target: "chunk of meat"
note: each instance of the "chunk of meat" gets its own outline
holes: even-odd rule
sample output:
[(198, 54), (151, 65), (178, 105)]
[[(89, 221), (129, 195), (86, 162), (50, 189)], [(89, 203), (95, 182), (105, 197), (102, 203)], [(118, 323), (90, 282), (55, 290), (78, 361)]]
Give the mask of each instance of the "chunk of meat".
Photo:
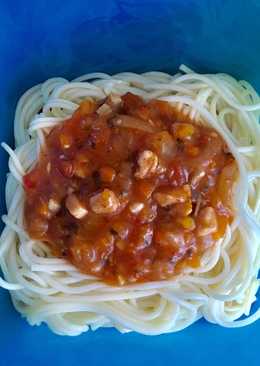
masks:
[(204, 236), (212, 234), (216, 232), (218, 227), (217, 218), (215, 211), (212, 207), (205, 207), (199, 212), (197, 220), (197, 235), (200, 236)]
[(154, 174), (156, 171), (158, 164), (158, 158), (156, 154), (149, 150), (146, 150), (141, 153), (140, 154), (138, 158), (138, 168), (135, 174), (135, 177), (139, 179), (143, 179), (148, 177)]
[(88, 211), (86, 207), (82, 204), (75, 194), (71, 193), (66, 199), (66, 204), (65, 202), (66, 207), (72, 216), (73, 216), (78, 219), (81, 219), (87, 215)]
[(132, 203), (129, 207), (129, 211), (130, 210), (132, 214), (137, 214), (144, 208), (144, 204), (141, 202), (136, 202)]
[(52, 198), (50, 200), (49, 198), (48, 207), (49, 211), (54, 214), (58, 212), (59, 211), (61, 206), (59, 202), (56, 200)]
[(189, 185), (184, 185), (183, 187), (179, 188), (168, 188), (155, 193), (153, 196), (156, 201), (161, 207), (165, 207), (178, 203), (183, 203), (187, 201), (187, 200), (191, 198), (191, 190)]
[(97, 214), (110, 214), (115, 212), (119, 209), (120, 205), (120, 202), (114, 192), (108, 189), (104, 189), (102, 192), (95, 195), (90, 198), (90, 206), (93, 212)]

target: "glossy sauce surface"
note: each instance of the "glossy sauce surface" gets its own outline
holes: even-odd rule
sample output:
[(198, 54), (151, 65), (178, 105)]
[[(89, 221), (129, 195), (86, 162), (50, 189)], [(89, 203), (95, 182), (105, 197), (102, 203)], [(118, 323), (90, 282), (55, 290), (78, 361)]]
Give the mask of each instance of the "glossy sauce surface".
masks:
[(166, 102), (158, 101), (145, 102), (135, 95), (129, 93), (121, 97), (112, 95), (100, 104), (90, 99), (83, 102), (73, 116), (46, 134), (46, 144), (37, 164), (24, 178), (25, 196), (25, 225), (30, 237), (46, 242), (56, 256), (66, 258), (82, 272), (96, 276), (108, 283), (117, 285), (166, 279), (178, 274), (186, 267), (199, 267), (202, 254), (224, 234), (227, 224), (232, 221), (232, 187), (237, 175), (236, 165), (223, 140), (214, 130), (193, 124), (191, 120)]

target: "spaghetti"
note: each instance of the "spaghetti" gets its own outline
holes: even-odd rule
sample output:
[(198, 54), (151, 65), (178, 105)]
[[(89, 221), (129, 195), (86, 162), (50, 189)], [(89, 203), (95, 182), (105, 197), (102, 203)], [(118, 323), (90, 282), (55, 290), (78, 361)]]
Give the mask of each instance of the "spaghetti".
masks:
[[(213, 323), (228, 327), (244, 326), (260, 318), (260, 309), (245, 319), (238, 319), (244, 315), (248, 316), (259, 286), (258, 273), (260, 262), (260, 247), (259, 243), (260, 227), (260, 185), (258, 179), (260, 175), (260, 131), (258, 123), (260, 112), (260, 98), (249, 84), (224, 74), (210, 75), (197, 74), (182, 65), (180, 73), (173, 76), (159, 72), (151, 72), (143, 74), (123, 73), (111, 76), (103, 73), (87, 74), (71, 82), (61, 78), (54, 78), (32, 88), (23, 95), (17, 106), (14, 129), (16, 149), (12, 150), (6, 144), (2, 144), (10, 156), (8, 177), (6, 187), (6, 202), (8, 214), (2, 218), (6, 226), (1, 235), (0, 262), (5, 279), (0, 279), (0, 285), (10, 291), (14, 307), (33, 325), (45, 322), (56, 333), (66, 335), (77, 335), (90, 329), (113, 326), (122, 332), (133, 330), (144, 334), (153, 335), (181, 330), (202, 317)], [(113, 93), (123, 95), (128, 92), (141, 96), (144, 100), (159, 99), (171, 103), (196, 123), (214, 128), (222, 137), (236, 161), (239, 171), (239, 177), (233, 197), (235, 217), (222, 239), (203, 255), (201, 267), (188, 269), (175, 279), (117, 286), (111, 286), (90, 275), (81, 273), (72, 265), (63, 259), (54, 257), (46, 244), (30, 238), (24, 227), (23, 213), (24, 201), (23, 176), (34, 167), (45, 140), (45, 136), (52, 128), (71, 116), (83, 100), (90, 97), (98, 101)]]

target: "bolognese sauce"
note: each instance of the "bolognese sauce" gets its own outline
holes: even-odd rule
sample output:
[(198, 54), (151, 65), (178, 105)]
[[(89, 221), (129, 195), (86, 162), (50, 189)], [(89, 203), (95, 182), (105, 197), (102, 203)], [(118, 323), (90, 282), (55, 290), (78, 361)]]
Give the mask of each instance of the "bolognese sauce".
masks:
[(100, 103), (89, 98), (82, 102), (72, 117), (55, 127), (46, 135), (45, 144), (35, 167), (24, 177), (25, 198), (25, 226), (31, 238), (43, 241), (50, 247), (53, 255), (65, 258), (83, 272), (98, 277), (109, 284), (118, 285), (167, 279), (182, 272), (185, 267), (198, 268), (203, 253), (225, 234), (226, 227), (232, 220), (232, 188), (237, 176), (237, 167), (222, 138), (215, 130), (193, 122), (189, 117), (166, 102), (154, 100), (148, 102), (128, 92), (125, 96), (111, 95)]

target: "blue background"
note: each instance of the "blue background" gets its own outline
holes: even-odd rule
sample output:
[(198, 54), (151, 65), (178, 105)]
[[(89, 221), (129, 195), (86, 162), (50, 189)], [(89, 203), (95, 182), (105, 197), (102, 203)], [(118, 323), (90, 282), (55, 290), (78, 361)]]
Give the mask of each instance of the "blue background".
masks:
[[(259, 58), (260, 54), (260, 0), (162, 0), (86, 1), (30, 0), (24, 1), (0, 0), (0, 116), (1, 120), (0, 139), (12, 144), (12, 124), (15, 105), (19, 96), (31, 86), (52, 76), (64, 76), (70, 78), (92, 71), (116, 72), (130, 70), (139, 72), (151, 70), (160, 70), (174, 72), (181, 62), (203, 72), (223, 71), (251, 81), (260, 92)], [(7, 292), (0, 290), (0, 366), (33, 365), (76, 365), (144, 365), (148, 363), (154, 365), (201, 365), (205, 364), (218, 365), (259, 365), (260, 323), (241, 329), (222, 329), (202, 321), (177, 334), (148, 337), (135, 334), (121, 335), (113, 330), (106, 329), (88, 333), (76, 338), (61, 337), (51, 334), (46, 326), (32, 328), (13, 310)], [(4, 213), (4, 187), (7, 164), (6, 154), (1, 149), (0, 154), (1, 175), (0, 180), (0, 212)]]

